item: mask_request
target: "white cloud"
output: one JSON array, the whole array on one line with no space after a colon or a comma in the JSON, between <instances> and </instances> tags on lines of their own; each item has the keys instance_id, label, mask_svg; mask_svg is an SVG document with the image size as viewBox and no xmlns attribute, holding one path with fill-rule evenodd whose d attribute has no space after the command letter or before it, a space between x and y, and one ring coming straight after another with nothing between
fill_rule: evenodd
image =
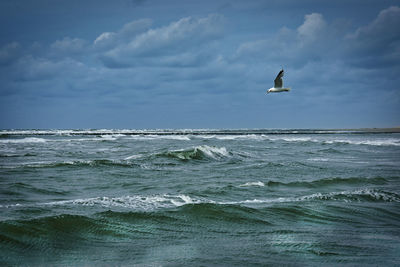
<instances>
[{"instance_id":1,"label":"white cloud","mask_svg":"<svg viewBox=\"0 0 400 267\"><path fill-rule=\"evenodd\" d=\"M302 24L294 30L283 26L275 35L267 39L256 40L244 43L239 46L232 58L233 61L242 61L246 62L250 60L253 62L269 62L279 67L283 65L291 65L296 67L300 67L306 64L310 61L319 61L323 57L327 56L326 50L333 51L328 47L332 46L331 41L332 37L326 34L332 26L327 24L321 14L315 13L306 15Z\"/></svg>"},{"instance_id":2,"label":"white cloud","mask_svg":"<svg viewBox=\"0 0 400 267\"><path fill-rule=\"evenodd\" d=\"M125 43L133 39L136 35L141 33L146 30L151 26L152 22L150 19L140 19L128 23L123 26L119 31L115 32L105 32L101 34L95 39L94 43L95 47L100 48L108 48L117 46L122 43Z\"/></svg>"},{"instance_id":3,"label":"white cloud","mask_svg":"<svg viewBox=\"0 0 400 267\"><path fill-rule=\"evenodd\" d=\"M87 67L82 63L72 59L68 58L58 61L54 61L47 58L39 58L29 55L21 58L17 61L15 66L14 66L12 75L14 75L17 81L28 81L45 80L49 80L58 77L61 79L68 79L75 78L79 77L83 75L87 72Z\"/></svg>"},{"instance_id":4,"label":"white cloud","mask_svg":"<svg viewBox=\"0 0 400 267\"><path fill-rule=\"evenodd\" d=\"M145 33L138 36L129 44L129 48L135 50L144 51L151 49L169 46L176 44L183 45L181 41L184 41L192 43L205 40L209 40L211 38L219 37L222 29L222 17L218 15L211 15L205 18L197 19L190 17L184 18L165 27L150 30Z\"/></svg>"},{"instance_id":5,"label":"white cloud","mask_svg":"<svg viewBox=\"0 0 400 267\"><path fill-rule=\"evenodd\" d=\"M191 65L195 64L196 58L200 60L200 55L204 55L206 49L201 48L203 44L219 38L223 34L224 18L219 15L209 15L208 17L200 18L187 17L171 23L167 26L148 30L146 32L138 34L126 43L126 40L121 40L111 49L100 56L101 59L106 66L113 67L136 66L139 64L151 64L156 61L152 58L160 57L165 60L160 61L161 66L165 62L172 64L180 59L184 60L181 65ZM133 25L125 26L120 33L131 32L127 30ZM193 56L188 54L193 52Z\"/></svg>"},{"instance_id":6,"label":"white cloud","mask_svg":"<svg viewBox=\"0 0 400 267\"><path fill-rule=\"evenodd\" d=\"M152 24L152 20L148 19L140 19L128 23L124 25L120 31L119 30L119 35L123 36L124 37L129 38L133 37L142 32L148 29L149 29Z\"/></svg>"},{"instance_id":7,"label":"white cloud","mask_svg":"<svg viewBox=\"0 0 400 267\"><path fill-rule=\"evenodd\" d=\"M86 41L82 39L76 38L65 37L64 39L55 41L55 42L50 45L51 49L56 53L71 54L75 54L80 53L84 51L86 45Z\"/></svg>"},{"instance_id":8,"label":"white cloud","mask_svg":"<svg viewBox=\"0 0 400 267\"><path fill-rule=\"evenodd\" d=\"M96 38L94 42L95 46L97 44L102 44L100 43L106 42L113 39L116 34L117 33L111 32L105 32L103 33Z\"/></svg>"},{"instance_id":9,"label":"white cloud","mask_svg":"<svg viewBox=\"0 0 400 267\"><path fill-rule=\"evenodd\" d=\"M305 19L303 24L297 28L298 36L301 41L310 42L314 41L318 38L326 27L326 23L324 20L322 15L318 13L311 13L313 14L305 15Z\"/></svg>"}]
</instances>

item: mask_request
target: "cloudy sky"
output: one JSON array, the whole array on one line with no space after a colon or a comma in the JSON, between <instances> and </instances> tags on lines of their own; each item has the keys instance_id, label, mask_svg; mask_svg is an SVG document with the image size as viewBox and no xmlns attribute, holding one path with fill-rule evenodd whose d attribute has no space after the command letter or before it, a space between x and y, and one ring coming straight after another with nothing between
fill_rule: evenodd
<instances>
[{"instance_id":1,"label":"cloudy sky","mask_svg":"<svg viewBox=\"0 0 400 267\"><path fill-rule=\"evenodd\" d=\"M200 1L130 0L36 0L1 0L0 5L0 128L128 128L132 129L155 128L335 128L400 126L400 5L398 1L356 0L325 1L313 0L255 0L251 1L205 0ZM285 70L284 84L292 88L290 93L265 94L282 66Z\"/></svg>"}]
</instances>

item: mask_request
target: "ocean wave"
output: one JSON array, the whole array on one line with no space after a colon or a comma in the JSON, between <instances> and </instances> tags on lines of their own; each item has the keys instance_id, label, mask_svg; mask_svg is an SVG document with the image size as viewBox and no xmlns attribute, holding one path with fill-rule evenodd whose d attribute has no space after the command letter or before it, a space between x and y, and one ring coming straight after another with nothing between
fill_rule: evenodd
<instances>
[{"instance_id":1,"label":"ocean wave","mask_svg":"<svg viewBox=\"0 0 400 267\"><path fill-rule=\"evenodd\" d=\"M31 137L25 137L27 138L17 139L0 139L0 143L34 143L45 143L47 140L43 138Z\"/></svg>"},{"instance_id":2,"label":"ocean wave","mask_svg":"<svg viewBox=\"0 0 400 267\"><path fill-rule=\"evenodd\" d=\"M12 154L0 154L0 158L7 158L22 157L32 157L37 155L33 153L29 153L19 154L14 153Z\"/></svg>"},{"instance_id":3,"label":"ocean wave","mask_svg":"<svg viewBox=\"0 0 400 267\"><path fill-rule=\"evenodd\" d=\"M139 159L144 157L144 155L135 154L130 156L129 156L124 159L125 160L130 160Z\"/></svg>"},{"instance_id":4,"label":"ocean wave","mask_svg":"<svg viewBox=\"0 0 400 267\"><path fill-rule=\"evenodd\" d=\"M163 152L156 152L144 154L135 154L127 157L123 160L130 162L129 161L140 159L148 159L156 157L164 157L186 161L191 160L205 160L209 159L214 160L218 160L224 158L230 157L231 153L227 151L226 147L218 147L203 145L197 146L185 149L171 150Z\"/></svg>"},{"instance_id":5,"label":"ocean wave","mask_svg":"<svg viewBox=\"0 0 400 267\"><path fill-rule=\"evenodd\" d=\"M252 199L239 201L235 201L219 202L219 204L241 205L242 204L270 204L274 203L297 202L320 201L333 201L356 202L363 202L367 201L376 202L400 202L400 195L395 193L389 192L373 189L358 189L360 190L349 191L345 191L325 193L314 193L314 194L297 197L284 197L268 199Z\"/></svg>"},{"instance_id":6,"label":"ocean wave","mask_svg":"<svg viewBox=\"0 0 400 267\"><path fill-rule=\"evenodd\" d=\"M192 140L191 139L190 136L186 135L132 135L134 136L130 136L129 139L138 140L160 140L164 139L169 140L188 141Z\"/></svg>"},{"instance_id":7,"label":"ocean wave","mask_svg":"<svg viewBox=\"0 0 400 267\"><path fill-rule=\"evenodd\" d=\"M266 185L263 182L259 181L255 182L249 182L239 185L239 187L247 187L256 186L263 187Z\"/></svg>"},{"instance_id":8,"label":"ocean wave","mask_svg":"<svg viewBox=\"0 0 400 267\"><path fill-rule=\"evenodd\" d=\"M112 166L127 167L131 167L136 166L132 163L127 161L119 160L99 159L94 160L83 160L61 161L62 162L56 161L52 161L26 162L19 164L15 164L1 167L14 169L21 168L48 168L71 167L91 167Z\"/></svg>"},{"instance_id":9,"label":"ocean wave","mask_svg":"<svg viewBox=\"0 0 400 267\"><path fill-rule=\"evenodd\" d=\"M380 146L400 146L400 140L398 139L391 139L371 140L358 140L342 139L338 139L336 140L329 140L323 141L324 143L329 144L342 144L361 145Z\"/></svg>"},{"instance_id":10,"label":"ocean wave","mask_svg":"<svg viewBox=\"0 0 400 267\"><path fill-rule=\"evenodd\" d=\"M156 209L161 208L166 208L177 207L182 206L188 204L196 204L204 201L198 199L194 199L189 196L181 194L177 195L162 194L164 195L140 196L141 195L135 196L111 197L97 197L93 198L58 201L46 203L42 205L59 205L63 206L68 205L96 206L108 208L114 207L121 208L127 208L137 210L143 210L147 211Z\"/></svg>"},{"instance_id":11,"label":"ocean wave","mask_svg":"<svg viewBox=\"0 0 400 267\"><path fill-rule=\"evenodd\" d=\"M58 205L71 204L87 206L118 207L130 208L144 210L152 210L158 208L165 208L178 207L189 204L209 204L230 205L253 204L263 204L289 202L301 202L319 200L326 200L350 202L355 201L359 202L364 201L400 202L400 194L373 189L360 189L359 190L322 193L316 193L309 195L294 197L285 197L266 199L251 199L235 201L218 201L202 198L193 198L187 195L169 195L169 194L150 196L129 196L112 198L106 197L83 199L68 201L63 201L47 203L51 205Z\"/></svg>"},{"instance_id":12,"label":"ocean wave","mask_svg":"<svg viewBox=\"0 0 400 267\"><path fill-rule=\"evenodd\" d=\"M400 195L390 192L374 189L360 189L358 190L350 191L346 191L327 193L318 193L298 198L299 201L308 200L335 200L333 201L341 200L347 202L352 202L354 201L359 202L368 201L377 202L375 201L382 202L400 202Z\"/></svg>"},{"instance_id":13,"label":"ocean wave","mask_svg":"<svg viewBox=\"0 0 400 267\"><path fill-rule=\"evenodd\" d=\"M278 138L269 137L268 140L273 141L277 141L294 142L319 142L319 140L318 139L314 139L309 137L276 137Z\"/></svg>"},{"instance_id":14,"label":"ocean wave","mask_svg":"<svg viewBox=\"0 0 400 267\"><path fill-rule=\"evenodd\" d=\"M386 179L382 177L365 178L363 177L350 177L346 178L336 177L331 178L324 178L311 181L296 181L287 183L278 181L269 181L265 184L270 187L280 186L291 187L296 187L317 188L326 186L339 185L356 185L358 184L363 185L368 184L377 185L381 185L387 183Z\"/></svg>"},{"instance_id":15,"label":"ocean wave","mask_svg":"<svg viewBox=\"0 0 400 267\"><path fill-rule=\"evenodd\" d=\"M0 208L13 208L20 207L22 208L34 206L95 206L105 208L127 208L131 210L135 210L150 211L161 208L166 208L179 207L188 204L208 203L213 201L209 201L202 199L195 199L189 196L182 194L175 195L165 194L160 195L152 195L146 196L140 195L116 197L98 197L56 201L43 203L27 204L16 203L4 205L0 205Z\"/></svg>"},{"instance_id":16,"label":"ocean wave","mask_svg":"<svg viewBox=\"0 0 400 267\"><path fill-rule=\"evenodd\" d=\"M271 141L278 141L306 143L308 142L326 144L341 144L358 145L381 146L400 146L400 139L391 138L389 139L375 139L371 140L365 139L361 140L353 139L328 139L321 137L316 138L291 136L285 137L269 137L265 136L264 139Z\"/></svg>"},{"instance_id":17,"label":"ocean wave","mask_svg":"<svg viewBox=\"0 0 400 267\"><path fill-rule=\"evenodd\" d=\"M245 134L241 135L210 135L212 136L202 135L196 137L207 139L211 139L211 138L219 140L257 140L261 141L266 139L266 136L264 135L248 134Z\"/></svg>"},{"instance_id":18,"label":"ocean wave","mask_svg":"<svg viewBox=\"0 0 400 267\"><path fill-rule=\"evenodd\" d=\"M196 160L219 160L231 157L232 154L224 147L216 147L204 145L186 149L165 151L166 152L157 152L131 155L127 157L119 159L104 159L82 160L47 161L38 161L14 163L2 166L2 167L10 169L27 168L48 168L71 167L100 167L105 166L128 167L133 167L137 166L145 168L148 165L143 165L143 160L149 160L149 164L153 164L157 165L159 163L153 161L156 157L178 159L183 161ZM239 152L238 156L243 156ZM140 160L142 162L136 162L136 160ZM0 156L1 158L6 156Z\"/></svg>"},{"instance_id":19,"label":"ocean wave","mask_svg":"<svg viewBox=\"0 0 400 267\"><path fill-rule=\"evenodd\" d=\"M197 146L192 148L180 150L174 150L159 154L159 155L168 157L175 158L182 160L188 160L195 159L199 160L208 159L212 159L216 160L228 157L230 156L230 154L225 147L217 147L211 146L204 145L200 146Z\"/></svg>"},{"instance_id":20,"label":"ocean wave","mask_svg":"<svg viewBox=\"0 0 400 267\"><path fill-rule=\"evenodd\" d=\"M229 140L243 140L266 141L270 141L274 142L281 141L292 143L310 143L333 144L343 144L360 145L383 146L400 146L400 140L395 138L385 139L370 140L344 139L331 139L323 137L296 136L276 136L260 134L245 134L241 135L200 135L195 137L200 138L208 139Z\"/></svg>"},{"instance_id":21,"label":"ocean wave","mask_svg":"<svg viewBox=\"0 0 400 267\"><path fill-rule=\"evenodd\" d=\"M396 193L375 189L363 189L323 193L316 193L308 195L293 197L287 197L250 199L226 201L217 201L212 199L193 197L183 194L174 195L168 194L144 196L140 195L116 197L97 197L81 199L65 200L42 203L30 204L13 203L5 205L0 205L0 208L5 208L35 206L86 206L106 208L125 208L131 210L152 211L158 209L180 207L186 205L208 204L225 205L260 205L280 203L297 203L317 201L333 201L356 202L400 202L400 195Z\"/></svg>"},{"instance_id":22,"label":"ocean wave","mask_svg":"<svg viewBox=\"0 0 400 267\"><path fill-rule=\"evenodd\" d=\"M310 161L323 162L325 162L331 161L333 160L329 158L317 157L315 158L310 158L306 160Z\"/></svg>"},{"instance_id":23,"label":"ocean wave","mask_svg":"<svg viewBox=\"0 0 400 267\"><path fill-rule=\"evenodd\" d=\"M292 135L289 136L285 135L281 136L277 135L253 134L245 134L241 135L199 135L195 137L200 138L208 139L229 140L244 140L265 141L269 141L273 142L282 141L292 143L310 143L333 144L344 144L359 145L382 146L400 146L400 139L393 138L377 139L364 139L358 140L355 138L350 138L346 139L342 138L338 139L332 139L329 135L328 137L322 136L316 136L316 137Z\"/></svg>"}]
</instances>

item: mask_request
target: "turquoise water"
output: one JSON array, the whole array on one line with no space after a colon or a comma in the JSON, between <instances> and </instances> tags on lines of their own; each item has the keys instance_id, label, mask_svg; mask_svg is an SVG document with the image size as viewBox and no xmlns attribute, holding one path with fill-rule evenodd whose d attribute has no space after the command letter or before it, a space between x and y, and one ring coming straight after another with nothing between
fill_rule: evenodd
<instances>
[{"instance_id":1,"label":"turquoise water","mask_svg":"<svg viewBox=\"0 0 400 267\"><path fill-rule=\"evenodd\" d=\"M400 134L311 130L163 130L146 131L124 130L28 130L24 131L0 131L0 265L66 265L70 266L91 265L211 266L276 265L366 265L396 265L400 260Z\"/></svg>"}]
</instances>

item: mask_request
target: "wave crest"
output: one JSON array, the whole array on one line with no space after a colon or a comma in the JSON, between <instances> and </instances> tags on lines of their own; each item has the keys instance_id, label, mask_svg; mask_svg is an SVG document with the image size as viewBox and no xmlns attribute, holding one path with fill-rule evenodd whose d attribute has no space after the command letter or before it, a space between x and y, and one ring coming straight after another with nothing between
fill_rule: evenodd
<instances>
[{"instance_id":1,"label":"wave crest","mask_svg":"<svg viewBox=\"0 0 400 267\"><path fill-rule=\"evenodd\" d=\"M256 186L263 187L266 185L263 182L259 181L255 182L249 182L239 185L239 187L247 187Z\"/></svg>"},{"instance_id":2,"label":"wave crest","mask_svg":"<svg viewBox=\"0 0 400 267\"><path fill-rule=\"evenodd\" d=\"M197 146L193 148L182 150L177 150L166 152L164 155L168 157L176 158L182 160L188 160L195 159L199 160L208 159L219 159L227 157L231 156L230 155L230 154L225 147L219 147L221 148L211 146L203 145L201 146Z\"/></svg>"},{"instance_id":3,"label":"wave crest","mask_svg":"<svg viewBox=\"0 0 400 267\"><path fill-rule=\"evenodd\" d=\"M43 143L47 142L47 140L43 138L31 137L25 137L27 138L17 139L10 139L0 140L0 143L33 143Z\"/></svg>"},{"instance_id":4,"label":"wave crest","mask_svg":"<svg viewBox=\"0 0 400 267\"><path fill-rule=\"evenodd\" d=\"M93 206L97 206L109 208L113 207L126 208L137 210L153 210L159 208L169 208L182 206L188 204L193 204L200 203L203 201L193 199L186 195L173 195L166 194L162 195L142 196L135 196L111 197L99 197L83 199L60 201L45 203L47 205L72 205Z\"/></svg>"},{"instance_id":5,"label":"wave crest","mask_svg":"<svg viewBox=\"0 0 400 267\"><path fill-rule=\"evenodd\" d=\"M359 177L350 177L346 178L336 177L328 178L319 179L312 181L295 181L286 183L277 181L269 181L265 184L270 187L278 186L293 187L300 187L313 188L329 186L344 185L368 184L381 185L387 183L386 179L382 177L367 178Z\"/></svg>"}]
</instances>

